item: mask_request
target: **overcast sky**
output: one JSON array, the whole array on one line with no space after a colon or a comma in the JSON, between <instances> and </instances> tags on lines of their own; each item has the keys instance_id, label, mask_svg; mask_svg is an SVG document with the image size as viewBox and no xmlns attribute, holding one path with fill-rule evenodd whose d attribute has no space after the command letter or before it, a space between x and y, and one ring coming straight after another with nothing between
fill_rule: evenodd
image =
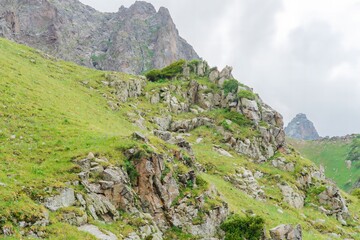
<instances>
[{"instance_id":1,"label":"overcast sky","mask_svg":"<svg viewBox=\"0 0 360 240\"><path fill-rule=\"evenodd\" d=\"M282 114L286 123L299 112L305 113L314 123L321 136L343 135L360 132L360 0L195 0L148 0L157 8L164 6L169 9L182 37L190 43L201 57L208 61L210 65L222 67L226 65L234 66L234 76L240 81L254 88L266 102ZM80 1L101 11L114 12L122 5L129 7L134 0L82 0Z\"/></svg>"}]
</instances>

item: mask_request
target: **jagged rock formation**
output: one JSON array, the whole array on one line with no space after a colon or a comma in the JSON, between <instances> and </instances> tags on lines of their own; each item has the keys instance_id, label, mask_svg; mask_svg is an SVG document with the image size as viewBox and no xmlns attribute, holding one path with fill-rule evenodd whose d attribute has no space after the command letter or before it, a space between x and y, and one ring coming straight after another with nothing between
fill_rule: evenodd
<instances>
[{"instance_id":1,"label":"jagged rock formation","mask_svg":"<svg viewBox=\"0 0 360 240\"><path fill-rule=\"evenodd\" d=\"M200 84L196 81L191 79L191 73L199 77L205 77L218 88L221 89L225 80L233 79L231 67L225 67L221 72L214 68L210 68L205 61L199 61L194 64L187 63L183 66L184 72L184 82L187 83L186 87L171 85L146 93L146 96L152 104L164 104L169 107L167 116L154 118L154 122L158 125L159 130L174 132L188 132L200 126L212 124L209 118L198 118L190 120L189 119L173 122L170 115L173 113L177 114L189 112L199 114L217 109L229 109L243 115L252 121L260 135L247 139L237 138L232 132L221 129L225 142L239 153L246 155L259 162L263 162L274 155L275 151L282 147L285 142L285 134L283 128L283 121L281 115L262 101L260 97L256 95L254 99L249 99L245 97L238 98L237 94L242 91L251 92L253 95L251 88L244 86L239 86L235 93L231 93L227 94L222 91L211 91L207 85Z\"/></svg>"},{"instance_id":2,"label":"jagged rock formation","mask_svg":"<svg viewBox=\"0 0 360 240\"><path fill-rule=\"evenodd\" d=\"M148 154L136 149L128 149L125 153L134 165L131 171L111 165L105 157L95 157L91 152L87 158L75 161L80 167L81 171L78 175L80 180L72 183L73 186L82 185L86 190L86 194L77 193L71 188L61 189L60 194L45 199L45 206L52 211L71 206L77 206L80 210L65 214L64 221L76 226L80 226L79 229L96 235L97 231L95 226L89 225L82 226L87 223L87 215L76 216L75 212L88 211L93 219L112 223L120 218L117 209L121 209L136 217L142 218L145 222L133 236L137 236L141 238L162 239L162 231L172 226L183 228L195 236L206 238L215 236L218 231L218 227L228 214L228 207L226 203L219 200L219 194L214 188L204 189L199 196L186 195L180 196L181 189L190 181L196 186L196 175L194 171L182 174L171 171L167 171L165 161L174 161L179 154L172 156L166 156L154 153ZM209 200L218 202L216 206L209 205ZM201 223L194 223L201 215ZM197 200L194 204L191 200L194 196ZM130 175L136 171L136 176Z\"/></svg>"},{"instance_id":3,"label":"jagged rock formation","mask_svg":"<svg viewBox=\"0 0 360 240\"><path fill-rule=\"evenodd\" d=\"M285 132L288 137L296 139L307 140L316 140L320 138L320 137L315 128L313 123L309 120L307 118L305 114L299 113L301 114L297 114L295 118L291 121L285 129Z\"/></svg>"},{"instance_id":4,"label":"jagged rock formation","mask_svg":"<svg viewBox=\"0 0 360 240\"><path fill-rule=\"evenodd\" d=\"M32 0L28 1L16 0L0 0L0 36L40 49L57 57L89 67L93 67L98 69L120 71L130 73L140 73L155 68L160 68L180 59L190 60L199 58L195 51L185 40L180 37L167 9L162 7L158 11L149 3L138 1L128 8L121 7L117 13L101 13L83 4L77 0L58 0L52 1L48 0L38 1Z\"/></svg>"}]
</instances>

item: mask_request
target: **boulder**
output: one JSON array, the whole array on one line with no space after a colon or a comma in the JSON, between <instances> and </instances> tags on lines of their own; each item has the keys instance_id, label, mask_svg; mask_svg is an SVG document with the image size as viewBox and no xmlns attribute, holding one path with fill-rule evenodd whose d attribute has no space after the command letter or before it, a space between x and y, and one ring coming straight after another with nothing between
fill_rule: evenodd
<instances>
[{"instance_id":1,"label":"boulder","mask_svg":"<svg viewBox=\"0 0 360 240\"><path fill-rule=\"evenodd\" d=\"M288 185L278 184L278 185L282 192L285 203L286 202L291 206L298 209L302 208L304 205L304 196L289 186Z\"/></svg>"},{"instance_id":2,"label":"boulder","mask_svg":"<svg viewBox=\"0 0 360 240\"><path fill-rule=\"evenodd\" d=\"M250 196L256 199L260 200L265 198L265 194L261 187L258 183L253 174L250 170L243 168L245 167L241 167L236 169L235 170L236 174L232 174L226 177L225 176L225 180L229 181L237 188L241 190Z\"/></svg>"},{"instance_id":3,"label":"boulder","mask_svg":"<svg viewBox=\"0 0 360 240\"><path fill-rule=\"evenodd\" d=\"M293 172L294 172L295 168L295 164L291 162L287 162L287 160L283 158L280 157L280 158L275 159L271 161L271 162L274 167L284 171Z\"/></svg>"},{"instance_id":4,"label":"boulder","mask_svg":"<svg viewBox=\"0 0 360 240\"><path fill-rule=\"evenodd\" d=\"M223 149L219 147L216 146L215 145L213 149L221 155L224 156L229 157L233 157L230 153Z\"/></svg>"},{"instance_id":5,"label":"boulder","mask_svg":"<svg viewBox=\"0 0 360 240\"><path fill-rule=\"evenodd\" d=\"M160 130L165 131L169 130L172 119L173 118L169 115L170 116L162 117L156 117L153 119L154 123L158 125L159 129Z\"/></svg>"},{"instance_id":6,"label":"boulder","mask_svg":"<svg viewBox=\"0 0 360 240\"><path fill-rule=\"evenodd\" d=\"M64 207L68 207L74 205L76 201L75 196L74 190L71 188L66 188L62 190L61 190L60 194L46 199L44 204L45 206L46 207L52 211L56 211L57 210Z\"/></svg>"},{"instance_id":7,"label":"boulder","mask_svg":"<svg viewBox=\"0 0 360 240\"><path fill-rule=\"evenodd\" d=\"M100 230L97 226L88 224L80 227L78 227L78 230L89 233L89 234L93 235L96 239L103 240L116 240L118 239L115 234L112 233L108 231L104 230Z\"/></svg>"},{"instance_id":8,"label":"boulder","mask_svg":"<svg viewBox=\"0 0 360 240\"><path fill-rule=\"evenodd\" d=\"M169 141L172 137L172 134L169 132L168 131L154 130L154 135L165 141Z\"/></svg>"},{"instance_id":9,"label":"boulder","mask_svg":"<svg viewBox=\"0 0 360 240\"><path fill-rule=\"evenodd\" d=\"M103 180L108 181L110 181L116 183L128 183L127 179L128 179L127 175L121 168L115 167L108 167L110 168L106 168L103 172Z\"/></svg>"},{"instance_id":10,"label":"boulder","mask_svg":"<svg viewBox=\"0 0 360 240\"><path fill-rule=\"evenodd\" d=\"M216 68L212 70L211 71L209 75L209 80L214 83L219 79L220 74L217 68Z\"/></svg>"},{"instance_id":11,"label":"boulder","mask_svg":"<svg viewBox=\"0 0 360 240\"><path fill-rule=\"evenodd\" d=\"M318 195L319 201L326 209L330 211L330 215L331 215L335 214L337 218L343 225L346 225L346 223L344 224L344 218L349 218L349 213L348 208L347 208L345 199L342 196L339 189L335 186L330 185L323 192Z\"/></svg>"},{"instance_id":12,"label":"boulder","mask_svg":"<svg viewBox=\"0 0 360 240\"><path fill-rule=\"evenodd\" d=\"M294 227L291 225L287 225L283 224L283 225L278 226L270 230L270 235L272 240L302 240L302 229L300 225L298 225Z\"/></svg>"}]
</instances>

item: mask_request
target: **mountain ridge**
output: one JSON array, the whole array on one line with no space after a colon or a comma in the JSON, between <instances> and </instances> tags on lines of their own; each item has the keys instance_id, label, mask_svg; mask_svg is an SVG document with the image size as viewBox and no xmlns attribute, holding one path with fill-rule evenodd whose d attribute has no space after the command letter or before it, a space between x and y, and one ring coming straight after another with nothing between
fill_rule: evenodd
<instances>
[{"instance_id":1,"label":"mountain ridge","mask_svg":"<svg viewBox=\"0 0 360 240\"><path fill-rule=\"evenodd\" d=\"M102 13L78 1L70 1L48 0L40 1L0 0L0 36L40 49L62 59L75 62L85 66L105 70L120 71L130 73L141 73L154 68L162 68L179 59L191 60L200 58L192 47L180 36L168 10L162 7L158 11L149 3L142 1L137 1L128 8L120 7L117 13Z\"/></svg>"}]
</instances>

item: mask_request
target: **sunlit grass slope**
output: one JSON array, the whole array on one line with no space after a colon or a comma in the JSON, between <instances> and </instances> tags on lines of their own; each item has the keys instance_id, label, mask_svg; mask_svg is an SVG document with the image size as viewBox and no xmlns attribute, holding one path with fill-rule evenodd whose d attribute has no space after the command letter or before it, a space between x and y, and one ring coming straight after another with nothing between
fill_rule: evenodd
<instances>
[{"instance_id":1,"label":"sunlit grass slope","mask_svg":"<svg viewBox=\"0 0 360 240\"><path fill-rule=\"evenodd\" d=\"M116 149L126 143L126 137L135 130L133 125L123 118L124 110L115 112L108 108L106 99L97 91L100 80L104 78L104 72L84 68L71 63L56 60L37 51L0 38L0 182L6 184L6 188L2 188L0 194L0 216L16 216L20 219L30 216L39 211L39 207L28 197L32 195L39 197L36 189L60 185L65 182L70 181L77 174L71 174L71 170L74 166L71 161L75 157L80 155L84 156L90 151L108 155L112 160L122 153ZM118 73L125 80L131 76ZM81 82L88 82L86 86Z\"/></svg>"},{"instance_id":2,"label":"sunlit grass slope","mask_svg":"<svg viewBox=\"0 0 360 240\"><path fill-rule=\"evenodd\" d=\"M323 165L325 168L326 176L330 178L336 182L339 187L346 191L350 190L353 185L360 177L360 167L355 164L350 168L347 167L346 162L350 148L351 142L339 140L340 141L296 141L290 139L290 141L299 152L306 157L310 159L319 165Z\"/></svg>"}]
</instances>

